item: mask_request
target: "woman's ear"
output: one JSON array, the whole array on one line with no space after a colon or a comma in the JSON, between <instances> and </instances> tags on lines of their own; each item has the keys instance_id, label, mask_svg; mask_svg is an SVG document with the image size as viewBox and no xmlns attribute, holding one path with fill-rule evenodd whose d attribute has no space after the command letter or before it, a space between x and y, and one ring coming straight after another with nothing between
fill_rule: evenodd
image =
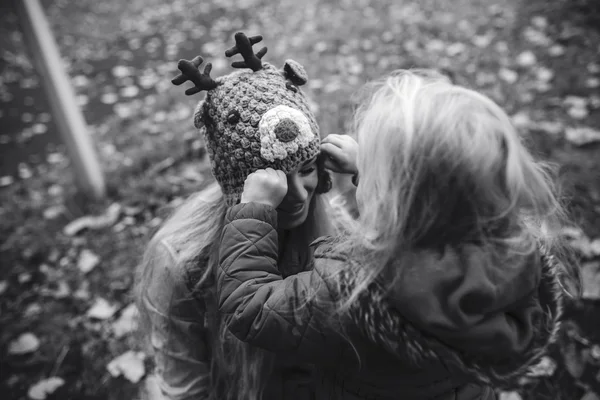
<instances>
[{"instance_id":1,"label":"woman's ear","mask_svg":"<svg viewBox=\"0 0 600 400\"><path fill-rule=\"evenodd\" d=\"M324 157L320 155L317 158L317 164L318 182L315 191L318 194L323 194L329 192L332 188L332 181L329 172L325 169L324 164Z\"/></svg>"},{"instance_id":2,"label":"woman's ear","mask_svg":"<svg viewBox=\"0 0 600 400\"><path fill-rule=\"evenodd\" d=\"M306 84L308 77L306 72L303 66L294 60L289 59L284 62L283 73L284 77L293 83L294 85L299 86Z\"/></svg>"}]
</instances>

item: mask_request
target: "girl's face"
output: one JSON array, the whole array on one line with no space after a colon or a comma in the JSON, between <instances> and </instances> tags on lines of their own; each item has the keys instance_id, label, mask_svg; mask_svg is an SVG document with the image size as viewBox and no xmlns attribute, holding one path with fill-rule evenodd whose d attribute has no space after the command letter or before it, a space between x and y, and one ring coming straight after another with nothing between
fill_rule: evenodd
<instances>
[{"instance_id":1,"label":"girl's face","mask_svg":"<svg viewBox=\"0 0 600 400\"><path fill-rule=\"evenodd\" d=\"M282 202L277 208L278 214L278 223L280 228L285 229L290 229L295 228L304 223L308 215L310 204L318 183L318 174L316 162L316 158L309 160L287 175L288 191Z\"/></svg>"}]
</instances>

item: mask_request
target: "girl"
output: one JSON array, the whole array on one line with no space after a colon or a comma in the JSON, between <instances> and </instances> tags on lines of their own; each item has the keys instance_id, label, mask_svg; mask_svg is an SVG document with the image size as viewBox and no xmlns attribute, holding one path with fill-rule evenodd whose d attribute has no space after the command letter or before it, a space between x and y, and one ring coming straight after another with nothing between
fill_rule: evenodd
<instances>
[{"instance_id":1,"label":"girl","mask_svg":"<svg viewBox=\"0 0 600 400\"><path fill-rule=\"evenodd\" d=\"M239 202L245 178L254 171L268 167L283 169L288 189L276 212L278 221L278 256L281 262L281 275L286 276L304 271L311 266L312 252L308 244L319 236L333 233L322 194L329 190L331 183L319 157L320 141L318 126L299 87L306 82L306 73L301 65L289 59L281 70L261 60L266 48L254 54L251 46L261 40L261 36L247 37L241 32L235 35L236 45L225 53L229 56L242 53L245 61L231 64L243 70L216 79L210 78L210 64L201 75L198 69L203 62L201 57L178 62L182 74L173 80L176 85L190 79L196 86L185 92L191 94L206 89L206 98L199 103L194 116L194 123L206 140L212 171L217 183L194 195L181 205L156 233L150 242L139 270L137 299L144 327L153 347L159 388L167 399L255 400L260 399L310 399L313 393L312 368L280 357L240 341L229 333L217 309L215 279L217 261L215 253L223 227L226 206Z\"/></svg>"},{"instance_id":2,"label":"girl","mask_svg":"<svg viewBox=\"0 0 600 400\"><path fill-rule=\"evenodd\" d=\"M259 170L247 178L240 204L228 209L221 242L217 280L219 309L226 317L227 328L240 340L303 361L313 362L319 367L320 385L316 392L316 399L495 399L493 387L509 387L540 358L548 344L555 339L562 306L561 264L551 255L560 249L551 232L564 215L547 174L523 147L507 115L489 98L453 84L429 71L400 71L372 85L371 95L357 112L358 159L356 168L349 151L353 146L349 140L326 153L348 173L358 172L357 200L360 217L344 237L316 240L314 270L285 278L278 271L278 222L274 210L286 193L285 175L273 169Z\"/></svg>"}]
</instances>

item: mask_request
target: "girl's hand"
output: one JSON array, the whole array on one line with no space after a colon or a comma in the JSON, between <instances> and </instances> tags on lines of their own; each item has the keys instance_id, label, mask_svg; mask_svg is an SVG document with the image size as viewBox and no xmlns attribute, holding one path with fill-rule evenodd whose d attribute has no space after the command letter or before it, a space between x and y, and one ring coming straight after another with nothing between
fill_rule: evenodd
<instances>
[{"instance_id":1,"label":"girl's hand","mask_svg":"<svg viewBox=\"0 0 600 400\"><path fill-rule=\"evenodd\" d=\"M357 164L358 144L352 137L345 135L330 134L322 140L321 151L326 155L324 163L325 168L337 173L356 174L357 172Z\"/></svg>"},{"instance_id":2,"label":"girl's hand","mask_svg":"<svg viewBox=\"0 0 600 400\"><path fill-rule=\"evenodd\" d=\"M243 191L241 197L241 203L245 203L254 202L268 205L277 208L284 198L288 190L287 183L287 177L283 171L268 168L255 171L246 178Z\"/></svg>"}]
</instances>

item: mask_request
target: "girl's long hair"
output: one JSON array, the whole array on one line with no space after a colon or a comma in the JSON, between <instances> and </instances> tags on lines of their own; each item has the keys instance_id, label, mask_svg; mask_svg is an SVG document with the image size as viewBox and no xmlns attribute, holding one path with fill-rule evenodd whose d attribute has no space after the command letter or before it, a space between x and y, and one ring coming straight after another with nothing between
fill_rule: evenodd
<instances>
[{"instance_id":1,"label":"girl's long hair","mask_svg":"<svg viewBox=\"0 0 600 400\"><path fill-rule=\"evenodd\" d=\"M362 276L344 306L352 304L365 289L383 273L391 259L408 249L423 248L440 248L470 243L488 247L493 254L531 254L539 245L559 256L566 254L556 230L567 218L559 197L548 165L535 161L522 143L509 118L502 109L489 98L474 91L451 84L446 78L432 71L420 70L410 71L402 70L370 85L355 117L355 128L359 145L358 167L360 180L357 190L357 199L360 215L347 240L340 245L340 250L352 253L355 258L363 258L354 273ZM400 271L385 271L397 278Z\"/></svg>"},{"instance_id":2,"label":"girl's long hair","mask_svg":"<svg viewBox=\"0 0 600 400\"><path fill-rule=\"evenodd\" d=\"M137 274L136 297L141 318L139 330L143 333L149 332L150 324L149 315L143 300L147 295L146 291L153 279L153 259L156 254L157 246L164 242L177 251L174 269L182 271L181 275L185 276L187 271L194 270L198 277L191 294L206 304L206 321L208 323L211 371L211 387L207 389L214 400L256 400L260 398L272 368L273 357L271 353L249 345L235 338L228 330L217 309L215 286L215 252L218 248L218 240L222 231L226 209L220 187L215 182L204 190L193 195L176 209L174 213L167 219L150 241ZM301 241L295 243L298 250L306 252L305 258L309 257L309 243L320 236L331 233L326 202L323 196L315 194L310 206L309 216L303 225L297 229L294 238ZM198 272L198 265L204 269ZM176 306L169 303L168 308ZM205 316L198 315L199 320Z\"/></svg>"}]
</instances>

